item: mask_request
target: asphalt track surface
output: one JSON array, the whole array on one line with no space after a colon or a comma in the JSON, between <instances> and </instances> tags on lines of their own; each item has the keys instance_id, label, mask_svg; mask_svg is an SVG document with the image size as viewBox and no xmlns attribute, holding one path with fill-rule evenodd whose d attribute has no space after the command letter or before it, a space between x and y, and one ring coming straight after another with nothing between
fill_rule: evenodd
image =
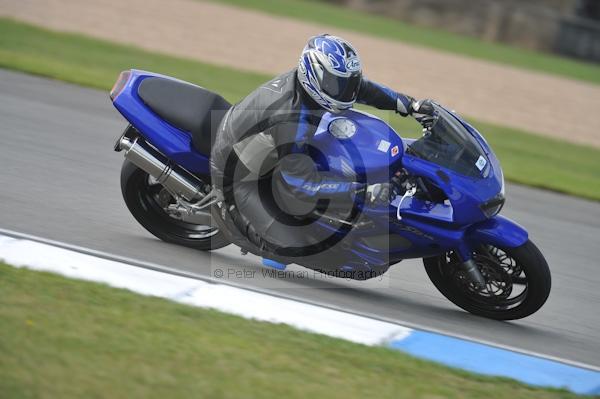
<instances>
[{"instance_id":1,"label":"asphalt track surface","mask_svg":"<svg viewBox=\"0 0 600 399\"><path fill-rule=\"evenodd\" d=\"M270 276L254 255L242 256L234 245L209 254L161 242L139 226L125 207L120 193L119 176L123 155L112 150L114 142L127 123L111 105L107 93L0 69L0 227L197 274L225 279L235 283L399 322L409 326L425 328L567 360L600 367L600 267L596 253L600 248L600 204L553 193L512 185L507 186L508 200L503 214L516 220L527 228L532 239L546 256L553 275L553 289L546 305L536 314L520 321L500 322L473 316L457 308L438 293L428 279L419 260L405 261L393 267L383 279L364 282L338 280L314 274L294 265L287 268L291 272L282 277Z\"/></svg>"}]
</instances>

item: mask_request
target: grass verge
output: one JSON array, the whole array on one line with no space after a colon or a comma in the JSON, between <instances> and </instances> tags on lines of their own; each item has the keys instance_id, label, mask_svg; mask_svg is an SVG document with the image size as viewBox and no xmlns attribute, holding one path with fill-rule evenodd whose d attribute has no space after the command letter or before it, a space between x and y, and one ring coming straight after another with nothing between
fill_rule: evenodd
<instances>
[{"instance_id":1,"label":"grass verge","mask_svg":"<svg viewBox=\"0 0 600 399\"><path fill-rule=\"evenodd\" d=\"M146 297L98 284L69 279L56 275L15 268L0 263L0 396L14 399L31 397L68 398L94 397L103 398L255 397L268 398L322 397L333 398L366 397L422 398L567 398L576 396L562 391L532 388L506 379L482 377L419 360L385 348L374 348L297 330L290 327L248 320L214 311L185 306L157 298Z\"/></svg>"},{"instance_id":2,"label":"grass verge","mask_svg":"<svg viewBox=\"0 0 600 399\"><path fill-rule=\"evenodd\" d=\"M131 68L145 69L170 75L195 83L219 92L231 101L236 101L270 78L264 75L237 71L232 69L144 51L135 48L75 35L55 32L0 18L0 66L106 90L110 89L120 71ZM470 120L485 136L502 162L507 180L567 193L600 201L600 149L572 144L531 134L522 131ZM402 136L411 136L418 131L418 126L409 118L404 119L391 114L388 119Z\"/></svg>"},{"instance_id":3,"label":"grass verge","mask_svg":"<svg viewBox=\"0 0 600 399\"><path fill-rule=\"evenodd\" d=\"M488 42L475 38L435 29L416 26L398 20L357 11L339 6L327 4L323 1L307 0L212 0L259 11L358 32L395 40L471 57L566 77L579 80L600 84L600 65L588 63L551 54L528 50L499 43Z\"/></svg>"}]
</instances>

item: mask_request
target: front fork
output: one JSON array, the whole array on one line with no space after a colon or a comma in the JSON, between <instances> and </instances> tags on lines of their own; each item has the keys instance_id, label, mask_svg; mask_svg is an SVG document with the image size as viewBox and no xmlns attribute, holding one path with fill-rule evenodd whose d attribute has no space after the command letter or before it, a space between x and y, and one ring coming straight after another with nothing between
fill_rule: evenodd
<instances>
[{"instance_id":1,"label":"front fork","mask_svg":"<svg viewBox=\"0 0 600 399\"><path fill-rule=\"evenodd\" d=\"M485 279L473 259L472 254L473 252L471 247L467 242L462 242L456 250L460 261L459 268L460 270L464 271L469 280L476 285L477 288L483 288L486 283Z\"/></svg>"}]
</instances>

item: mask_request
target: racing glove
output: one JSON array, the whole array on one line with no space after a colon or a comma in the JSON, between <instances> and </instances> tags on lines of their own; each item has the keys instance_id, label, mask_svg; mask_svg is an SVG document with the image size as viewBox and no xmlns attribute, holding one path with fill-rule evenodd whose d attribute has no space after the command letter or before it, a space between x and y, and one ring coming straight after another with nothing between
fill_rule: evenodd
<instances>
[{"instance_id":1,"label":"racing glove","mask_svg":"<svg viewBox=\"0 0 600 399\"><path fill-rule=\"evenodd\" d=\"M435 121L434 112L433 100L425 99L426 100L412 101L410 106L411 110L411 115L422 125L425 130L429 130L432 126Z\"/></svg>"}]
</instances>

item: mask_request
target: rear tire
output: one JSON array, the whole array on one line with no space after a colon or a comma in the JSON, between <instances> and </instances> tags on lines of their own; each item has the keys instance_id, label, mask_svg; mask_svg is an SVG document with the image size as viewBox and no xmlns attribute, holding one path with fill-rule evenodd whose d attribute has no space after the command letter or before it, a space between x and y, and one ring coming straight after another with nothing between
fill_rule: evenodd
<instances>
[{"instance_id":1,"label":"rear tire","mask_svg":"<svg viewBox=\"0 0 600 399\"><path fill-rule=\"evenodd\" d=\"M149 184L149 175L132 163L126 160L122 166L121 175L121 191L127 207L136 220L149 232L163 241L201 250L213 250L228 246L229 242L217 227L205 226L189 223L172 217L159 205L158 195L155 187ZM157 184L158 188L163 187Z\"/></svg>"},{"instance_id":2,"label":"rear tire","mask_svg":"<svg viewBox=\"0 0 600 399\"><path fill-rule=\"evenodd\" d=\"M551 288L551 274L545 259L539 250L530 240L518 248L493 248L501 254L501 260L512 260L513 269L507 268L499 271L495 276L501 276L502 280L498 286L500 292L514 291L514 287L524 287L521 293L513 299L508 298L491 298L477 294L466 287L464 283L457 279L457 269L450 261L452 254L447 254L423 259L427 274L435 286L447 299L468 312L496 320L512 320L524 318L534 313L541 308L548 298ZM479 257L480 261L486 263L485 257ZM481 263L476 262L482 272ZM500 266L503 262L496 262ZM493 274L494 270L488 269Z\"/></svg>"}]
</instances>

